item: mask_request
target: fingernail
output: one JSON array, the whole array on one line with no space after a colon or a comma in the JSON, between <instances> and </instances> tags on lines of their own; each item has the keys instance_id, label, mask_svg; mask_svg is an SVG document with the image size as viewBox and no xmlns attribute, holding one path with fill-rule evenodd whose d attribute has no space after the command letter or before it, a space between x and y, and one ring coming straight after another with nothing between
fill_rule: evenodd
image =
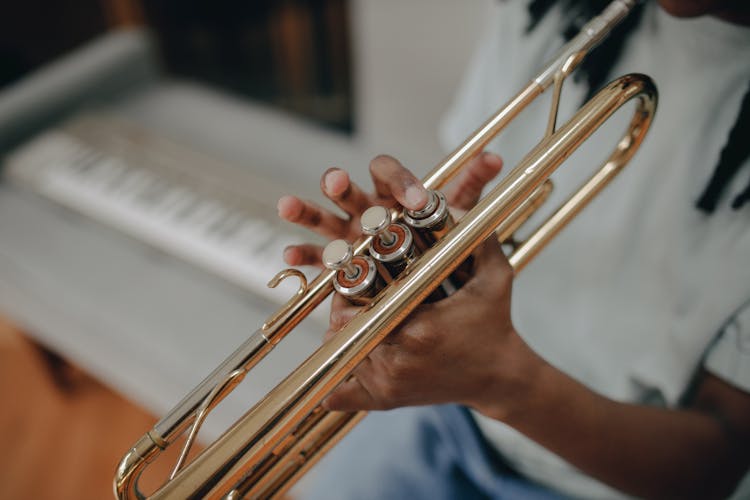
<instances>
[{"instance_id":1,"label":"fingernail","mask_svg":"<svg viewBox=\"0 0 750 500\"><path fill-rule=\"evenodd\" d=\"M415 184L410 186L406 189L405 196L405 200L407 204L409 209L416 210L421 209L427 202L427 194L425 189L421 186Z\"/></svg>"},{"instance_id":2,"label":"fingernail","mask_svg":"<svg viewBox=\"0 0 750 500\"><path fill-rule=\"evenodd\" d=\"M292 247L286 247L283 251L282 257L285 263L289 265L294 265L292 261L291 262L292 251Z\"/></svg>"},{"instance_id":3,"label":"fingernail","mask_svg":"<svg viewBox=\"0 0 750 500\"><path fill-rule=\"evenodd\" d=\"M333 196L337 196L341 194L346 190L347 183L347 175L343 170L335 168L330 170L325 176L324 183L326 193Z\"/></svg>"},{"instance_id":4,"label":"fingernail","mask_svg":"<svg viewBox=\"0 0 750 500\"><path fill-rule=\"evenodd\" d=\"M333 190L334 186L334 181L333 176L332 174L336 171L331 171L326 174L324 182L326 191L327 193L331 194Z\"/></svg>"},{"instance_id":5,"label":"fingernail","mask_svg":"<svg viewBox=\"0 0 750 500\"><path fill-rule=\"evenodd\" d=\"M284 203L284 196L277 201L277 212L280 217L282 214L282 207Z\"/></svg>"}]
</instances>

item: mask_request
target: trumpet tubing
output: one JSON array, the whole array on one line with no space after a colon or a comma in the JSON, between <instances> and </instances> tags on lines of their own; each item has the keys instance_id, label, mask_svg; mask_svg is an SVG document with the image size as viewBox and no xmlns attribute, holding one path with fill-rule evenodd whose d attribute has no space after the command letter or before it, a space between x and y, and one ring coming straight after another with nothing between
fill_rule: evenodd
<instances>
[{"instance_id":1,"label":"trumpet tubing","mask_svg":"<svg viewBox=\"0 0 750 500\"><path fill-rule=\"evenodd\" d=\"M350 322L309 357L209 447L183 468L181 458L173 475L151 498L270 498L280 496L366 414L329 412L319 406L326 396L350 376L355 367L420 304L448 279L482 242L496 234L506 241L549 193L549 176L563 161L625 102L635 101L635 113L623 137L602 167L566 202L524 242L514 244L515 252L508 258L517 273L624 167L642 142L655 112L657 94L653 82L644 75L625 75L606 86L556 131L557 98L554 102L547 134L499 184L418 257L404 250L406 271L388 278L389 283L376 293ZM287 270L276 276L271 285L290 276L301 277L299 292L163 419L126 454L118 468L114 486L117 498L146 498L137 488L137 478L150 461L190 427L190 443L207 412L268 352L333 290L332 283L338 272L357 276L346 254L329 256L332 264L342 271L326 270L308 285L298 272ZM434 191L444 185L529 103L552 84L558 97L563 80L583 57L633 7L634 2L617 0L585 27L535 79L422 180L427 188ZM373 238L395 238L388 227L399 215L375 211L367 218L372 221L369 236L361 239L352 246L351 255L364 255Z\"/></svg>"}]
</instances>

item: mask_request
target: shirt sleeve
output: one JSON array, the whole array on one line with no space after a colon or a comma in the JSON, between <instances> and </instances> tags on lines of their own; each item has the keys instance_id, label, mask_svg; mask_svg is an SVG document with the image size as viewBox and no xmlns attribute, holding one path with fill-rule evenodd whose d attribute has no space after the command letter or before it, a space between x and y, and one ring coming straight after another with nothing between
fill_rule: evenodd
<instances>
[{"instance_id":1,"label":"shirt sleeve","mask_svg":"<svg viewBox=\"0 0 750 500\"><path fill-rule=\"evenodd\" d=\"M728 321L716 340L710 348L704 362L704 368L709 372L743 391L750 392L750 303L746 303L744 307Z\"/></svg>"}]
</instances>

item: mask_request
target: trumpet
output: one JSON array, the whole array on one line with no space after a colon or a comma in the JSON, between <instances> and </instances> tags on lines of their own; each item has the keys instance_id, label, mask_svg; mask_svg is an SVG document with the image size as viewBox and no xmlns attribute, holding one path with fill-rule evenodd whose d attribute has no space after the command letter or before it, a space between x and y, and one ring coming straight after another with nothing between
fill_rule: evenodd
<instances>
[{"instance_id":1,"label":"trumpet","mask_svg":"<svg viewBox=\"0 0 750 500\"><path fill-rule=\"evenodd\" d=\"M598 16L588 22L577 36L567 43L541 72L423 179L424 186L433 192L447 183L534 99L552 86L552 104L544 137L474 208L441 232L441 236L368 300L360 312L192 461L184 463L205 416L225 397L264 356L333 291L339 270L324 270L309 284L302 273L291 268L280 272L268 283L272 288L286 278L297 277L300 285L295 295L148 432L122 457L113 483L116 499L147 498L161 499L186 498L279 498L352 428L365 416L364 412L348 413L323 410L320 402L351 374L355 367L420 304L427 299L487 238L495 237L509 242L518 227L536 210L550 190L549 175L601 125L626 102L635 102L632 120L611 155L588 180L523 242L515 243L509 261L517 273L623 169L643 141L656 111L657 90L649 77L638 74L625 75L608 84L562 126L556 126L562 84L583 59L635 6L635 0L615 0ZM142 494L137 481L149 462L187 432L187 438L171 477L150 496ZM372 233L352 244L351 255L362 256L375 237ZM406 218L395 210L389 213L388 221Z\"/></svg>"}]
</instances>

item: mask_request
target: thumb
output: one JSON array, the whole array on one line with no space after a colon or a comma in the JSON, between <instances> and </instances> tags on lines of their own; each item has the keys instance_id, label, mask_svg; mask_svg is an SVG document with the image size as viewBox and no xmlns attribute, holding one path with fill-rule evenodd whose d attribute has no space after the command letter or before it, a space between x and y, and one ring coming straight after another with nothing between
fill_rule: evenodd
<instances>
[{"instance_id":1,"label":"thumb","mask_svg":"<svg viewBox=\"0 0 750 500\"><path fill-rule=\"evenodd\" d=\"M472 288L477 286L481 289L485 289L489 286L496 286L508 279L512 279L513 275L513 269L505 256L499 243L493 234L478 247L473 254L474 260L474 271L472 279L467 284Z\"/></svg>"}]
</instances>

